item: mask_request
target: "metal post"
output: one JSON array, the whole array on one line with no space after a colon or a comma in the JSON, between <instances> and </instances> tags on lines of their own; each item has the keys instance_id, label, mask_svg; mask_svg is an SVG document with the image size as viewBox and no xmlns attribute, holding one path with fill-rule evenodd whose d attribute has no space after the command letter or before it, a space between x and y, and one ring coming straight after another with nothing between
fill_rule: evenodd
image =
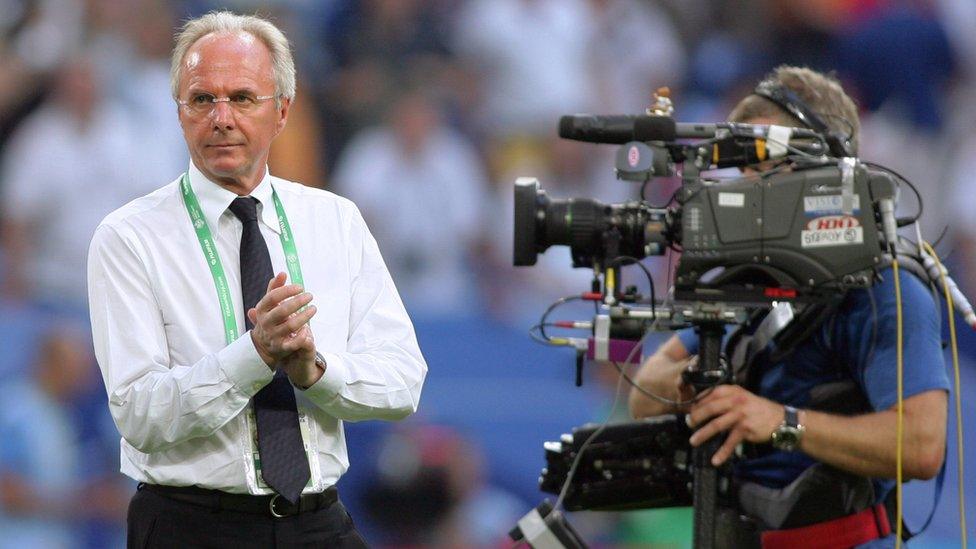
<instances>
[{"instance_id":1,"label":"metal post","mask_svg":"<svg viewBox=\"0 0 976 549\"><path fill-rule=\"evenodd\" d=\"M715 539L718 491L718 471L711 463L711 458L724 441L724 436L717 435L707 442L695 448L693 452L694 476L693 498L694 512L694 534L693 541L695 549L711 549L715 547ZM699 337L699 352L698 373L696 377L699 382L698 390L720 384L726 377L720 361L721 344L724 333L723 324L716 322L706 322L695 327Z\"/></svg>"}]
</instances>

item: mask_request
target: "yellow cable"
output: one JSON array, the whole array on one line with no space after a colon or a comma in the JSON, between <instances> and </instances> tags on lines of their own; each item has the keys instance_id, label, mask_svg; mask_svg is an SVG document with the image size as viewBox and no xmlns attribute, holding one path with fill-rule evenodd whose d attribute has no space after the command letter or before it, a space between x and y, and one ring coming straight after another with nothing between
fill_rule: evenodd
<instances>
[{"instance_id":1,"label":"yellow cable","mask_svg":"<svg viewBox=\"0 0 976 549\"><path fill-rule=\"evenodd\" d=\"M939 268L940 276L947 303L954 376L954 383L956 422L957 450L958 490L961 536L961 547L965 549L967 545L967 535L964 493L964 460L961 392L960 365L958 355L957 339L954 318L953 302L944 270L935 251L927 242L922 242L926 252L931 255Z\"/></svg>"},{"instance_id":2,"label":"yellow cable","mask_svg":"<svg viewBox=\"0 0 976 549\"><path fill-rule=\"evenodd\" d=\"M897 364L896 368L897 386L896 472L896 549L900 549L902 540L903 495L902 491L903 431L903 421L904 417L903 402L903 325L901 292L899 276L899 265L895 256L892 261L894 277L896 300L896 316Z\"/></svg>"}]
</instances>

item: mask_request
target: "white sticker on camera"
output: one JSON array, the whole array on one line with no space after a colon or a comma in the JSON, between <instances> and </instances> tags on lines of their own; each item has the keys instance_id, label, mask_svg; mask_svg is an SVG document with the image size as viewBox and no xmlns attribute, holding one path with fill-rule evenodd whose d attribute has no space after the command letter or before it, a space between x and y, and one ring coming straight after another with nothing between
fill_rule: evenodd
<instances>
[{"instance_id":1,"label":"white sticker on camera","mask_svg":"<svg viewBox=\"0 0 976 549\"><path fill-rule=\"evenodd\" d=\"M836 195L808 196L804 197L804 210L807 215L816 215L820 216L833 214L836 215L842 214L844 209L844 204L843 195ZM857 213L860 208L859 195L855 194L850 197L853 201L853 206L852 213Z\"/></svg>"},{"instance_id":2,"label":"white sticker on camera","mask_svg":"<svg viewBox=\"0 0 976 549\"><path fill-rule=\"evenodd\" d=\"M718 205L724 207L744 207L745 203L745 197L744 193L718 192Z\"/></svg>"},{"instance_id":3,"label":"white sticker on camera","mask_svg":"<svg viewBox=\"0 0 976 549\"><path fill-rule=\"evenodd\" d=\"M768 130L767 145L768 154L769 158L777 158L785 156L788 151L788 146L792 133L793 128L775 125L770 125Z\"/></svg>"}]
</instances>

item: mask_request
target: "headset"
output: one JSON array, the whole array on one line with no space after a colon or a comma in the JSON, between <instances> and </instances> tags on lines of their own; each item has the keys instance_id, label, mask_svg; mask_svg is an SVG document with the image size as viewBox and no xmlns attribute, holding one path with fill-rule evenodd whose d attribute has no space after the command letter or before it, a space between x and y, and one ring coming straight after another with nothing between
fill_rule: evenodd
<instances>
[{"instance_id":1,"label":"headset","mask_svg":"<svg viewBox=\"0 0 976 549\"><path fill-rule=\"evenodd\" d=\"M844 136L831 129L818 114L791 89L779 83L769 80L765 80L757 85L752 93L772 102L787 112L791 114L807 127L823 135L832 155L839 158L855 156L851 150L851 136Z\"/></svg>"}]
</instances>

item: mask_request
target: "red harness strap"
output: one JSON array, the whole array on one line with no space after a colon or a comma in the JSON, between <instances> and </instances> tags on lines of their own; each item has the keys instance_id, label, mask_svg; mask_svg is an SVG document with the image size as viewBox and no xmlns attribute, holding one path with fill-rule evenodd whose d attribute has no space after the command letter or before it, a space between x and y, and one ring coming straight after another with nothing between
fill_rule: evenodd
<instances>
[{"instance_id":1,"label":"red harness strap","mask_svg":"<svg viewBox=\"0 0 976 549\"><path fill-rule=\"evenodd\" d=\"M885 508L881 503L861 512L836 519L798 528L762 532L762 549L829 549L854 547L872 540L888 536L891 531Z\"/></svg>"}]
</instances>

